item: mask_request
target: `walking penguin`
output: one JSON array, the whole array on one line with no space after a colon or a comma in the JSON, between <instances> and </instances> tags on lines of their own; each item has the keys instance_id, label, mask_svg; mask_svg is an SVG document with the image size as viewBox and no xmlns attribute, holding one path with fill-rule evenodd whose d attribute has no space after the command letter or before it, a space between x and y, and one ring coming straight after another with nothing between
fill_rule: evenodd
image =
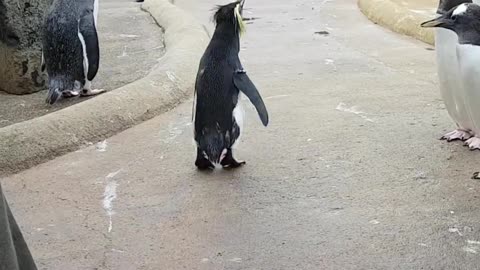
<instances>
[{"instance_id":1,"label":"walking penguin","mask_svg":"<svg viewBox=\"0 0 480 270\"><path fill-rule=\"evenodd\" d=\"M480 61L480 6L476 4L464 3L435 19L427 22L422 25L425 27L436 27L448 29L455 32L459 38L455 49L458 62L460 77L460 84L462 85L464 93L464 100L467 112L473 126L472 133L475 136L465 141L471 150L480 149L480 67L478 64Z\"/></svg>"},{"instance_id":2,"label":"walking penguin","mask_svg":"<svg viewBox=\"0 0 480 270\"><path fill-rule=\"evenodd\" d=\"M46 102L52 105L62 97L85 96L95 95L104 92L104 90L91 89L91 82L95 77L99 67L100 53L99 44L96 27L97 26L98 0L54 0L46 17L43 32L43 52L42 71L46 68L48 76L48 94Z\"/></svg>"},{"instance_id":3,"label":"walking penguin","mask_svg":"<svg viewBox=\"0 0 480 270\"><path fill-rule=\"evenodd\" d=\"M197 147L197 156L195 164L200 170L213 169L218 165L224 168L237 168L246 163L234 159L232 149L238 141L242 131L243 115L239 100L241 93L245 94L254 105L264 126L268 125L268 113L264 103L258 91L243 68L238 55L240 50L240 35L246 30L242 17L242 12L245 0L219 6L214 16L216 27L211 40L200 62L196 80L193 112L194 130L194 137Z\"/></svg>"},{"instance_id":4,"label":"walking penguin","mask_svg":"<svg viewBox=\"0 0 480 270\"><path fill-rule=\"evenodd\" d=\"M443 135L442 139L449 141L469 139L472 136L471 131L473 127L469 116L467 110L464 99L465 94L462 85L458 61L456 53L456 47L458 43L458 38L455 32L451 30L443 28L435 28L435 44L440 92L448 113L456 124L456 129ZM453 8L463 3L470 2L472 0L440 0L437 12L438 15L446 14Z\"/></svg>"}]
</instances>

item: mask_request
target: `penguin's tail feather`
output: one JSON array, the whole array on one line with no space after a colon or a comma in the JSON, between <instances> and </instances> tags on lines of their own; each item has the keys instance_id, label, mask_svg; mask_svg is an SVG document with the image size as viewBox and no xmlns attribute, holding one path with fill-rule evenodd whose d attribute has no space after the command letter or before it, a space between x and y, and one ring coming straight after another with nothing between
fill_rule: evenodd
<instances>
[{"instance_id":1,"label":"penguin's tail feather","mask_svg":"<svg viewBox=\"0 0 480 270\"><path fill-rule=\"evenodd\" d=\"M205 152L211 162L220 162L223 150L226 148L226 139L225 135L221 132L213 131L209 132L208 130L204 130L204 134L199 141L200 150L201 149Z\"/></svg>"},{"instance_id":2,"label":"penguin's tail feather","mask_svg":"<svg viewBox=\"0 0 480 270\"><path fill-rule=\"evenodd\" d=\"M66 85L64 80L60 78L52 78L49 83L49 89L46 101L46 103L52 105L59 100L62 95L63 90L64 90Z\"/></svg>"},{"instance_id":3,"label":"penguin's tail feather","mask_svg":"<svg viewBox=\"0 0 480 270\"><path fill-rule=\"evenodd\" d=\"M48 95L46 101L48 104L52 105L57 101L58 101L62 94L62 93L59 88L54 88L56 89L49 89Z\"/></svg>"}]
</instances>

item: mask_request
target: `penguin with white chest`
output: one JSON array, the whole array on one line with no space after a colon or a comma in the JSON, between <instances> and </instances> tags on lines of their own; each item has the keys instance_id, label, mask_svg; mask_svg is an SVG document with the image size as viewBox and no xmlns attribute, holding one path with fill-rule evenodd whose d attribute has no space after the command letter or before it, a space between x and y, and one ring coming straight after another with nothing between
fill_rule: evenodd
<instances>
[{"instance_id":1,"label":"penguin with white chest","mask_svg":"<svg viewBox=\"0 0 480 270\"><path fill-rule=\"evenodd\" d=\"M441 96L445 104L447 111L456 124L457 129L443 135L442 139L449 141L460 140L466 140L472 136L471 131L473 127L465 105L464 96L464 92L462 86L459 67L456 52L456 46L459 42L456 33L448 29L440 28L435 28L435 44L439 82ZM440 0L437 12L440 16L447 13L453 8L463 3L471 3L471 0Z\"/></svg>"},{"instance_id":2,"label":"penguin with white chest","mask_svg":"<svg viewBox=\"0 0 480 270\"><path fill-rule=\"evenodd\" d=\"M464 94L464 100L467 112L471 120L473 137L465 142L473 150L480 149L480 56L480 6L475 4L468 3L464 3L451 10L447 13L431 21L424 23L423 27L433 27L449 29L457 34L458 40L456 47L456 53L458 62L461 81L460 82L463 88Z\"/></svg>"},{"instance_id":3,"label":"penguin with white chest","mask_svg":"<svg viewBox=\"0 0 480 270\"><path fill-rule=\"evenodd\" d=\"M95 95L105 91L102 89L91 89L91 83L98 71L100 58L100 52L97 32L98 0L54 0L46 17L43 32L43 59L42 69L46 68L48 76L48 94L46 102L52 105L62 97L85 96Z\"/></svg>"},{"instance_id":4,"label":"penguin with white chest","mask_svg":"<svg viewBox=\"0 0 480 270\"><path fill-rule=\"evenodd\" d=\"M200 62L196 81L193 113L194 127L194 137L197 147L197 156L195 164L199 170L214 169L216 164L226 168L236 168L242 166L246 162L240 162L234 159L232 149L238 141L243 128L243 112L240 107L240 93L245 94L254 105L264 126L268 125L268 113L264 103L258 91L243 68L238 55L240 50L240 36L245 27L242 16L244 0L218 7L214 16L216 27L211 40Z\"/></svg>"}]
</instances>

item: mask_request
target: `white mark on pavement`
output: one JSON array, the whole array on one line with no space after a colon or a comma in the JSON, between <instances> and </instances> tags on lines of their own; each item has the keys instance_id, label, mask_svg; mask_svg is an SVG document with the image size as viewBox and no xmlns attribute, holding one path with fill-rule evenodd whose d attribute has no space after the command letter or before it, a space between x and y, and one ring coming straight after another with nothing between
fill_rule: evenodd
<instances>
[{"instance_id":1,"label":"white mark on pavement","mask_svg":"<svg viewBox=\"0 0 480 270\"><path fill-rule=\"evenodd\" d=\"M462 250L468 253L475 254L477 254L480 250L480 241L468 240L467 241L467 246L463 247Z\"/></svg>"},{"instance_id":2,"label":"white mark on pavement","mask_svg":"<svg viewBox=\"0 0 480 270\"><path fill-rule=\"evenodd\" d=\"M134 51L129 53L130 56L133 55L139 54L146 53L150 51L152 51L164 48L164 46L158 46L154 47L150 49L144 50ZM162 58L157 59L159 60Z\"/></svg>"},{"instance_id":3,"label":"white mark on pavement","mask_svg":"<svg viewBox=\"0 0 480 270\"><path fill-rule=\"evenodd\" d=\"M209 259L207 258L202 258L201 262L204 263L209 262Z\"/></svg>"},{"instance_id":4,"label":"white mark on pavement","mask_svg":"<svg viewBox=\"0 0 480 270\"><path fill-rule=\"evenodd\" d=\"M282 98L286 97L290 97L292 95L276 95L274 96L267 97L265 98L266 100L273 99Z\"/></svg>"},{"instance_id":5,"label":"white mark on pavement","mask_svg":"<svg viewBox=\"0 0 480 270\"><path fill-rule=\"evenodd\" d=\"M369 223L375 225L379 224L381 223L377 220L372 220L370 221L369 222Z\"/></svg>"},{"instance_id":6,"label":"white mark on pavement","mask_svg":"<svg viewBox=\"0 0 480 270\"><path fill-rule=\"evenodd\" d=\"M461 232L460 232L458 228L452 227L448 229L449 232L454 233L458 233L459 236L463 236Z\"/></svg>"},{"instance_id":7,"label":"white mark on pavement","mask_svg":"<svg viewBox=\"0 0 480 270\"><path fill-rule=\"evenodd\" d=\"M124 34L120 34L120 37L129 38L133 38L138 37L138 35Z\"/></svg>"},{"instance_id":8,"label":"white mark on pavement","mask_svg":"<svg viewBox=\"0 0 480 270\"><path fill-rule=\"evenodd\" d=\"M183 133L187 127L191 125L189 118L184 118L186 119L182 119L180 122L170 123L168 125L168 133L165 137L165 135L161 136L165 138L161 140L165 143L170 143L174 141L179 135L183 134ZM161 133L165 132L163 129Z\"/></svg>"},{"instance_id":9,"label":"white mark on pavement","mask_svg":"<svg viewBox=\"0 0 480 270\"><path fill-rule=\"evenodd\" d=\"M229 261L238 263L242 262L242 258L235 257L235 258L230 259Z\"/></svg>"},{"instance_id":10,"label":"white mark on pavement","mask_svg":"<svg viewBox=\"0 0 480 270\"><path fill-rule=\"evenodd\" d=\"M112 249L111 250L112 252L123 253L124 253L126 252L122 250Z\"/></svg>"},{"instance_id":11,"label":"white mark on pavement","mask_svg":"<svg viewBox=\"0 0 480 270\"><path fill-rule=\"evenodd\" d=\"M109 218L109 225L108 230L109 234L112 231L113 227L112 217L115 213L113 210L113 199L114 201L117 197L117 193L116 192L118 185L117 181L113 179L119 172L120 174L121 169L117 171L112 173L111 173L106 176L106 181L107 181L104 192L103 197L103 207L106 212L106 213Z\"/></svg>"},{"instance_id":12,"label":"white mark on pavement","mask_svg":"<svg viewBox=\"0 0 480 270\"><path fill-rule=\"evenodd\" d=\"M474 254L477 254L478 253L477 249L469 247L463 247L463 251Z\"/></svg>"},{"instance_id":13,"label":"white mark on pavement","mask_svg":"<svg viewBox=\"0 0 480 270\"><path fill-rule=\"evenodd\" d=\"M417 245L424 247L428 247L428 245L424 243L420 243Z\"/></svg>"},{"instance_id":14,"label":"white mark on pavement","mask_svg":"<svg viewBox=\"0 0 480 270\"><path fill-rule=\"evenodd\" d=\"M478 252L477 250L469 247L465 247L462 249L466 252L474 254L477 254Z\"/></svg>"},{"instance_id":15,"label":"white mark on pavement","mask_svg":"<svg viewBox=\"0 0 480 270\"><path fill-rule=\"evenodd\" d=\"M334 71L337 71L337 66L335 65L335 61L332 59L326 58L328 59L323 60L325 61L325 65L329 65L332 66Z\"/></svg>"},{"instance_id":16,"label":"white mark on pavement","mask_svg":"<svg viewBox=\"0 0 480 270\"><path fill-rule=\"evenodd\" d=\"M107 148L108 144L107 145L107 140L105 140L96 144L96 150L99 152L105 152Z\"/></svg>"},{"instance_id":17,"label":"white mark on pavement","mask_svg":"<svg viewBox=\"0 0 480 270\"><path fill-rule=\"evenodd\" d=\"M119 58L128 56L127 51L127 46L124 46L122 53L120 56L117 57Z\"/></svg>"},{"instance_id":18,"label":"white mark on pavement","mask_svg":"<svg viewBox=\"0 0 480 270\"><path fill-rule=\"evenodd\" d=\"M174 73L170 71L166 71L167 77L173 82L177 81L176 80L176 77Z\"/></svg>"},{"instance_id":19,"label":"white mark on pavement","mask_svg":"<svg viewBox=\"0 0 480 270\"><path fill-rule=\"evenodd\" d=\"M352 113L359 116L366 121L370 122L374 122L373 120L364 115L365 113L359 110L357 106L353 106L349 108L345 103L341 102L336 108L336 110L344 112Z\"/></svg>"}]
</instances>

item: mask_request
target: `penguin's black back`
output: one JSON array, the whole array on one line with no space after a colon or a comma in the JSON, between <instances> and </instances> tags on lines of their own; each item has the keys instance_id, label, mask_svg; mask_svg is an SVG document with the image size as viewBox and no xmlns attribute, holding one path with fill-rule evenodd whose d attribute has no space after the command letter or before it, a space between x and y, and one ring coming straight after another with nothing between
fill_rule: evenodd
<instances>
[{"instance_id":1,"label":"penguin's black back","mask_svg":"<svg viewBox=\"0 0 480 270\"><path fill-rule=\"evenodd\" d=\"M43 37L43 50L47 71L51 79L57 79L67 84L60 88L69 89L73 89L73 85L75 80L85 84L85 73L83 63L83 49L78 34L79 6L80 1L64 0L54 0L50 10L46 18L45 23Z\"/></svg>"},{"instance_id":2,"label":"penguin's black back","mask_svg":"<svg viewBox=\"0 0 480 270\"><path fill-rule=\"evenodd\" d=\"M219 133L224 134L229 131L231 136L225 143L227 148L231 146L235 141L239 134L238 126L234 123L233 116L233 111L238 102L239 91L235 86L233 80L234 71L241 67L238 57L238 37L232 36L228 34L222 33L221 29L217 29L201 60L195 88L197 97L196 101L195 128L197 136L204 134Z\"/></svg>"}]
</instances>

